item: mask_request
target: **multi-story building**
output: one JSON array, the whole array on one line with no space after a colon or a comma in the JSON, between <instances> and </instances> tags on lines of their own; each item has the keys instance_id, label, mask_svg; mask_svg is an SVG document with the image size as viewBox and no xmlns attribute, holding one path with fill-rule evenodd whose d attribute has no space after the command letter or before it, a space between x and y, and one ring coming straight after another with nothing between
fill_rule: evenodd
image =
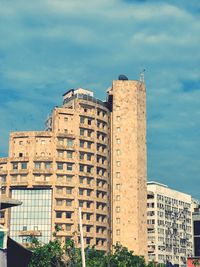
<instances>
[{"instance_id":1,"label":"multi-story building","mask_svg":"<svg viewBox=\"0 0 200 267\"><path fill-rule=\"evenodd\" d=\"M0 159L0 171L3 187L2 193L22 201L23 205L12 210L10 215L6 213L1 222L10 226L11 237L22 243L28 243L28 236L37 236L41 241L46 242L52 237L55 225L62 229L56 234L63 242L69 238L74 238L77 243L79 238L78 225L78 207L82 207L83 228L86 245L95 245L97 249L108 251L112 245L118 242L141 255L147 256L146 205L146 121L145 88L143 81L116 80L108 92L108 99L104 102L96 99L91 91L82 89L70 90L63 95L63 105L54 109L46 124L46 131L24 132L11 133L9 147L9 157Z\"/></svg>"},{"instance_id":2,"label":"multi-story building","mask_svg":"<svg viewBox=\"0 0 200 267\"><path fill-rule=\"evenodd\" d=\"M193 256L199 258L200 256L200 202L198 200L194 199L193 199L193 211L192 215L193 231Z\"/></svg>"},{"instance_id":3,"label":"multi-story building","mask_svg":"<svg viewBox=\"0 0 200 267\"><path fill-rule=\"evenodd\" d=\"M154 261L160 263L165 263L169 262L173 264L177 264L179 266L186 266L187 257L192 255L193 242L192 237L192 199L190 195L168 188L168 186L155 182L148 182L147 185L148 194L147 201L147 216L148 238L148 255L149 261Z\"/></svg>"}]
</instances>

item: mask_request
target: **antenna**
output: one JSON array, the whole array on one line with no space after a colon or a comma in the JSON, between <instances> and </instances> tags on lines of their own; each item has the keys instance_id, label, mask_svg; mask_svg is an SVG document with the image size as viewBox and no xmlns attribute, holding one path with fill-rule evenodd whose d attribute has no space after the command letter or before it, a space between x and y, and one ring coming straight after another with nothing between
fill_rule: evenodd
<instances>
[{"instance_id":1,"label":"antenna","mask_svg":"<svg viewBox=\"0 0 200 267\"><path fill-rule=\"evenodd\" d=\"M140 79L139 77L140 82L141 82L145 83L145 79L144 72L145 74L145 69L143 69L140 73Z\"/></svg>"}]
</instances>

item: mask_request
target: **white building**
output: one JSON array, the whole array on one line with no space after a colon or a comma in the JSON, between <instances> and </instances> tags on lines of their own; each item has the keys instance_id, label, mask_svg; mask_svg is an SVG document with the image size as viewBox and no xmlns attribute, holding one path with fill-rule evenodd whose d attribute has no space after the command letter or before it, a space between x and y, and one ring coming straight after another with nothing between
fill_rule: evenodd
<instances>
[{"instance_id":1,"label":"white building","mask_svg":"<svg viewBox=\"0 0 200 267\"><path fill-rule=\"evenodd\" d=\"M168 186L155 182L148 182L147 185L148 192L147 207L148 240L148 255L149 261L154 261L160 263L164 263L171 262L172 264L176 264L180 266L186 266L187 257L192 255L192 211L192 199L190 195L168 188Z\"/></svg>"}]
</instances>

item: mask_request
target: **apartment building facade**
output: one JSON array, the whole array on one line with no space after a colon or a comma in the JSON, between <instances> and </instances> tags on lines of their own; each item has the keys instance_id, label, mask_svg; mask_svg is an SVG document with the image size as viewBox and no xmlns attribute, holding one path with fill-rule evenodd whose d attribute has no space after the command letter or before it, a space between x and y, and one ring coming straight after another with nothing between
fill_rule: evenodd
<instances>
[{"instance_id":1,"label":"apartment building facade","mask_svg":"<svg viewBox=\"0 0 200 267\"><path fill-rule=\"evenodd\" d=\"M192 199L190 195L180 192L174 190L165 185L155 182L148 182L147 185L148 194L147 201L147 216L148 238L148 257L149 261L154 261L158 263L166 263L168 262L182 267L186 266L188 256L189 257L193 255L192 213Z\"/></svg>"},{"instance_id":2,"label":"apartment building facade","mask_svg":"<svg viewBox=\"0 0 200 267\"><path fill-rule=\"evenodd\" d=\"M146 109L145 87L143 82L124 80L116 80L108 91L107 101L104 102L94 97L93 92L81 88L70 90L63 95L63 106L55 107L47 122L45 131L23 132L11 133L9 144L9 158L0 158L0 173L2 184L2 194L21 200L23 205L12 209L10 214L5 212L4 217L0 219L0 223L9 226L11 237L23 244L27 244L30 236L35 236L44 243L50 241L56 225L60 230L56 235L64 243L66 239L73 238L79 245L78 214L78 207L82 207L83 227L85 243L89 247L95 245L97 249L107 251L111 249L112 245L118 242L125 246L127 246L138 254L146 256L147 252L146 242L147 238L146 229ZM139 235L139 231L142 227L144 235Z\"/></svg>"}]
</instances>

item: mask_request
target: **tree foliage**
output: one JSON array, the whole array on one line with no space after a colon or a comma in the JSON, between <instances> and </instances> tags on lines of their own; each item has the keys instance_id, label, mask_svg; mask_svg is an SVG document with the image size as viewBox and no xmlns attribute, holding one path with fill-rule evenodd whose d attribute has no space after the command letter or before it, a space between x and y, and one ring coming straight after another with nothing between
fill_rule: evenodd
<instances>
[{"instance_id":1,"label":"tree foliage","mask_svg":"<svg viewBox=\"0 0 200 267\"><path fill-rule=\"evenodd\" d=\"M64 246L62 246L59 240L55 239L55 240L49 242L48 244L42 245L39 243L34 241L33 248L33 256L29 265L29 267L82 267L81 254L80 249L75 247L73 240L68 240ZM86 264L87 267L153 267L154 265L153 263L146 265L143 257L137 256L135 255L125 247L117 244L114 248L112 253L106 254L104 252L96 250L95 247L89 248L91 247L86 248L85 252Z\"/></svg>"}]
</instances>

